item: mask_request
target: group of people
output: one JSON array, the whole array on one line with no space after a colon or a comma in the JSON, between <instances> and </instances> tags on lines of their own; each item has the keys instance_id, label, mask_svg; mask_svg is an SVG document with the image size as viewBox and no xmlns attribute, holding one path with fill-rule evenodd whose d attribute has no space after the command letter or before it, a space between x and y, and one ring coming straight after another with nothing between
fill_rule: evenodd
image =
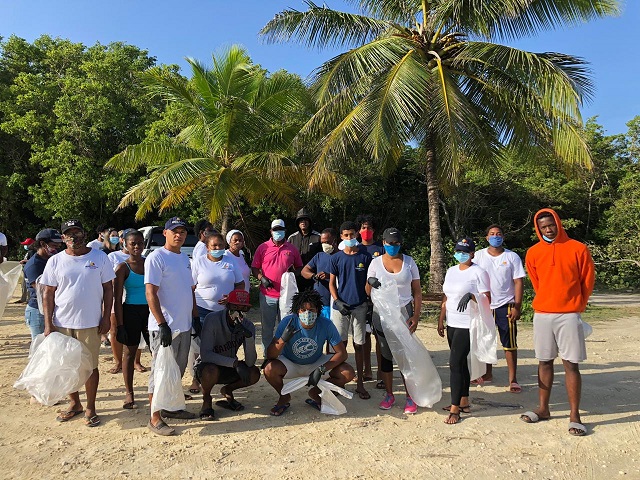
<instances>
[{"instance_id":1,"label":"group of people","mask_svg":"<svg viewBox=\"0 0 640 480\"><path fill-rule=\"evenodd\" d=\"M355 378L358 398L365 400L372 398L364 383L373 379L371 364L371 337L376 338L377 388L385 391L378 408L387 410L394 406L393 355L376 304L371 301L371 291L391 282L396 286L403 322L412 335L418 327L422 302L420 275L414 259L402 252L403 234L394 227L384 230L380 244L375 241L376 226L371 215L343 223L337 232L330 228L315 232L309 213L303 208L296 217L297 231L287 239L284 220L272 220L269 239L257 247L250 264L245 257L244 234L233 229L224 236L205 220L194 227L199 240L190 260L181 250L189 227L180 217L169 218L164 227L165 244L143 258L143 235L137 230L104 229L99 249L89 247L86 232L79 220L64 221L60 232L48 228L37 234L38 251L24 268L34 300L36 281L42 286L43 334L59 331L86 344L96 367L86 384L87 404L84 410L76 393L72 394L68 410L57 417L64 422L84 413L87 426L97 426L101 421L95 410L100 336L111 330L113 340L124 346L122 365L126 393L123 409L136 408L132 381L141 338L149 345L152 355L148 393L151 404L155 387L154 364L159 349L170 347L182 376L191 363L193 392L202 391L203 403L198 416L203 420L214 420L212 389L221 384L219 406L237 412L245 407L234 398L234 391L257 383L262 373L279 396L269 413L279 417L290 407L290 395L281 395L285 378L308 377L309 397L305 403L320 411L322 404L318 382L322 378L341 387ZM594 284L594 267L587 246L568 237L556 212L543 208L533 220L540 241L527 251L526 264L535 292L534 345L539 364L540 407L521 416L521 420L533 423L548 418L554 359L560 354L565 368L570 408L570 433L577 436L587 433L579 414L580 388L579 362L587 359L580 317ZM487 229L488 248L477 251L474 240L465 236L456 243L454 255L457 264L447 270L443 288L444 294L437 332L448 339L451 395L446 423L455 424L470 410L469 389L472 381L482 384L494 381L490 364L483 378L471 379L467 361L471 348L469 303L484 300L489 301L507 361L510 393L522 392L517 379L517 322L521 313L525 271L518 255L504 247L505 231L496 224ZM243 315L250 309L250 275L259 283L263 364L259 368L255 325ZM147 427L157 435L173 435L175 430L165 423L166 418L196 419L191 411L152 411ZM293 297L290 311L282 311L281 290L286 273L294 272L298 291ZM355 352L355 370L346 360L349 333ZM407 391L403 412L416 413L418 408ZM37 303L28 305L26 316L36 315ZM110 247L117 244L121 249L105 253ZM55 255L63 243L67 248Z\"/></svg>"}]
</instances>

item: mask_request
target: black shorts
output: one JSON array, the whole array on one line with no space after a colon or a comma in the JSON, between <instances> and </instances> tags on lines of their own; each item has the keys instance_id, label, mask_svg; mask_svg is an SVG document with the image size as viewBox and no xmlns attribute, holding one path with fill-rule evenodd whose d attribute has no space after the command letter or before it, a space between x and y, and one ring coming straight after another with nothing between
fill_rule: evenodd
<instances>
[{"instance_id":1,"label":"black shorts","mask_svg":"<svg viewBox=\"0 0 640 480\"><path fill-rule=\"evenodd\" d=\"M129 304L123 303L123 324L127 333L128 341L127 346L135 346L139 345L141 335L145 340L148 346L150 345L148 329L149 307L145 304Z\"/></svg>"},{"instance_id":2,"label":"black shorts","mask_svg":"<svg viewBox=\"0 0 640 480\"><path fill-rule=\"evenodd\" d=\"M215 365L219 371L219 375L216 384L226 385L234 383L240 380L240 378L235 368L217 365L218 364L200 362L194 365L194 376L198 383L201 383L201 373L205 366L210 365Z\"/></svg>"},{"instance_id":3,"label":"black shorts","mask_svg":"<svg viewBox=\"0 0 640 480\"><path fill-rule=\"evenodd\" d=\"M499 334L503 349L507 351L513 351L517 350L517 327L515 322L510 322L507 316L515 305L513 303L509 303L492 310L494 318Z\"/></svg>"}]
</instances>

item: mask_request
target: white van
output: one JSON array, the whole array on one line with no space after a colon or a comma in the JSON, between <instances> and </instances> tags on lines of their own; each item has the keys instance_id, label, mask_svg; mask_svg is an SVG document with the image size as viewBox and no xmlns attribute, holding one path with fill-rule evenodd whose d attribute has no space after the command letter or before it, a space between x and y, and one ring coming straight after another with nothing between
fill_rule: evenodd
<instances>
[{"instance_id":1,"label":"white van","mask_svg":"<svg viewBox=\"0 0 640 480\"><path fill-rule=\"evenodd\" d=\"M146 226L138 229L143 234L144 240L144 245L143 256L147 256L152 251L165 245L165 238L163 234L164 227L158 226ZM181 251L186 254L191 258L193 250L199 239L192 233L188 233L187 237L183 246L182 246Z\"/></svg>"}]
</instances>

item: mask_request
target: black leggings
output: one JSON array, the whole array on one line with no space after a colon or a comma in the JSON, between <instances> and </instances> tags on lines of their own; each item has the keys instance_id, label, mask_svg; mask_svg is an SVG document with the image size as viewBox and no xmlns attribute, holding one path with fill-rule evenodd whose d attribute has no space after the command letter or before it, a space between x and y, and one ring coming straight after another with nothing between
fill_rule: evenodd
<instances>
[{"instance_id":1,"label":"black leggings","mask_svg":"<svg viewBox=\"0 0 640 480\"><path fill-rule=\"evenodd\" d=\"M447 326L447 338L450 349L450 355L449 359L450 373L451 405L460 406L461 397L469 397L470 377L470 372L468 367L467 358L470 351L470 340L469 329L452 327Z\"/></svg>"}]
</instances>

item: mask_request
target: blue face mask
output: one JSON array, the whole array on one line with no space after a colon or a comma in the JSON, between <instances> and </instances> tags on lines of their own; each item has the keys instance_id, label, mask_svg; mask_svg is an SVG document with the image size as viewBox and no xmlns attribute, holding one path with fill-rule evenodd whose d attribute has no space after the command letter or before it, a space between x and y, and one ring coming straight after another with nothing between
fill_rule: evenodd
<instances>
[{"instance_id":1,"label":"blue face mask","mask_svg":"<svg viewBox=\"0 0 640 480\"><path fill-rule=\"evenodd\" d=\"M455 252L454 254L454 258L460 263L464 263L468 261L470 259L470 255L469 253L461 252Z\"/></svg>"},{"instance_id":2,"label":"blue face mask","mask_svg":"<svg viewBox=\"0 0 640 480\"><path fill-rule=\"evenodd\" d=\"M306 327L310 327L314 325L316 321L317 317L317 313L312 311L307 310L302 312L298 314L299 319L301 324Z\"/></svg>"},{"instance_id":3,"label":"blue face mask","mask_svg":"<svg viewBox=\"0 0 640 480\"><path fill-rule=\"evenodd\" d=\"M212 257L216 258L220 258L225 254L225 250L209 250L208 252Z\"/></svg>"},{"instance_id":4,"label":"blue face mask","mask_svg":"<svg viewBox=\"0 0 640 480\"><path fill-rule=\"evenodd\" d=\"M23 245L24 250L28 250L29 248L29 246L27 245Z\"/></svg>"},{"instance_id":5,"label":"blue face mask","mask_svg":"<svg viewBox=\"0 0 640 480\"><path fill-rule=\"evenodd\" d=\"M283 230L279 230L275 231L272 231L272 237L274 241L279 242L283 240L284 240L285 235L285 231Z\"/></svg>"},{"instance_id":6,"label":"blue face mask","mask_svg":"<svg viewBox=\"0 0 640 480\"><path fill-rule=\"evenodd\" d=\"M115 245L119 243L120 238L118 237L110 237L109 240L111 244Z\"/></svg>"},{"instance_id":7,"label":"blue face mask","mask_svg":"<svg viewBox=\"0 0 640 480\"><path fill-rule=\"evenodd\" d=\"M548 243L552 243L553 241L554 240L547 237L544 235L542 236L545 242L546 241Z\"/></svg>"},{"instance_id":8,"label":"blue face mask","mask_svg":"<svg viewBox=\"0 0 640 480\"><path fill-rule=\"evenodd\" d=\"M489 241L490 246L494 247L498 247L502 246L503 242L503 237L501 236L489 236L488 243Z\"/></svg>"},{"instance_id":9,"label":"blue face mask","mask_svg":"<svg viewBox=\"0 0 640 480\"><path fill-rule=\"evenodd\" d=\"M400 251L401 247L400 245L386 245L385 243L384 248L387 254L391 256L395 256L398 255L399 251Z\"/></svg>"},{"instance_id":10,"label":"blue face mask","mask_svg":"<svg viewBox=\"0 0 640 480\"><path fill-rule=\"evenodd\" d=\"M357 239L353 238L353 239L344 240L344 245L347 247L353 247L357 246L358 242Z\"/></svg>"}]
</instances>

